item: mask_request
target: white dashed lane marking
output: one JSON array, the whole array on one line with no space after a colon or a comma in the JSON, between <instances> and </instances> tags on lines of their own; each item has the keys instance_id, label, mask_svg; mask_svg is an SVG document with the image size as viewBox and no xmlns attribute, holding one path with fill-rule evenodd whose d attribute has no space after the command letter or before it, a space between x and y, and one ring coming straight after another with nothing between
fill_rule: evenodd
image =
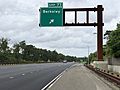
<instances>
[{"instance_id":1,"label":"white dashed lane marking","mask_svg":"<svg viewBox=\"0 0 120 90\"><path fill-rule=\"evenodd\" d=\"M16 78L14 77L11 76L11 77L8 78L11 79ZM23 76L26 74L24 73L20 74ZM31 75L33 72L30 72Z\"/></svg>"},{"instance_id":2,"label":"white dashed lane marking","mask_svg":"<svg viewBox=\"0 0 120 90\"><path fill-rule=\"evenodd\" d=\"M8 78L13 79L15 77L10 77Z\"/></svg>"},{"instance_id":3,"label":"white dashed lane marking","mask_svg":"<svg viewBox=\"0 0 120 90\"><path fill-rule=\"evenodd\" d=\"M21 74L24 76L26 74Z\"/></svg>"}]
</instances>

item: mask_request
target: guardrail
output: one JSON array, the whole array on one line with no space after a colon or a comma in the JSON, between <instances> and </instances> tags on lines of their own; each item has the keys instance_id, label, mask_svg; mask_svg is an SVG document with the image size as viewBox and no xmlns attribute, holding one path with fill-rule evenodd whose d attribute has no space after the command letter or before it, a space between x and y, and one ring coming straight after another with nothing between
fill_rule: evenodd
<instances>
[{"instance_id":1,"label":"guardrail","mask_svg":"<svg viewBox=\"0 0 120 90\"><path fill-rule=\"evenodd\" d=\"M120 89L120 75L118 74L116 74L112 72L101 69L97 68L95 68L91 65L85 65L85 66L99 75L103 77L109 81L113 83L119 87Z\"/></svg>"},{"instance_id":2,"label":"guardrail","mask_svg":"<svg viewBox=\"0 0 120 90\"><path fill-rule=\"evenodd\" d=\"M15 64L0 64L0 66L11 65L17 65Z\"/></svg>"}]
</instances>

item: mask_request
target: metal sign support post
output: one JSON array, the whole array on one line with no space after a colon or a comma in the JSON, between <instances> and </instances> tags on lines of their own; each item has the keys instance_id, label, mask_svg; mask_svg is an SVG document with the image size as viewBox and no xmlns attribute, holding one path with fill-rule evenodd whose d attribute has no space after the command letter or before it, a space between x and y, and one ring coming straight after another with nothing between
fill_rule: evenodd
<instances>
[{"instance_id":1,"label":"metal sign support post","mask_svg":"<svg viewBox=\"0 0 120 90\"><path fill-rule=\"evenodd\" d=\"M98 9L97 14L97 24L98 22L97 29L97 54L98 60L102 61L103 59L103 24L102 26L103 21L102 10L103 10L102 5L100 5L96 8Z\"/></svg>"}]
</instances>

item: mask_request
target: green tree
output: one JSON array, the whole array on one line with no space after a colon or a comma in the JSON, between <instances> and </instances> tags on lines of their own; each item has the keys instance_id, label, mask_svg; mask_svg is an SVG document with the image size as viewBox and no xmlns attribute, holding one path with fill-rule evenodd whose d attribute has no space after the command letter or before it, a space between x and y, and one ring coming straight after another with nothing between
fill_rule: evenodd
<instances>
[{"instance_id":1,"label":"green tree","mask_svg":"<svg viewBox=\"0 0 120 90\"><path fill-rule=\"evenodd\" d=\"M92 62L97 60L97 52L93 52L95 53L90 53L89 58L90 62Z\"/></svg>"},{"instance_id":2,"label":"green tree","mask_svg":"<svg viewBox=\"0 0 120 90\"><path fill-rule=\"evenodd\" d=\"M120 24L117 24L117 29L111 32L110 37L109 35L109 39L107 43L109 49L110 55L117 58L120 57Z\"/></svg>"},{"instance_id":3,"label":"green tree","mask_svg":"<svg viewBox=\"0 0 120 90\"><path fill-rule=\"evenodd\" d=\"M58 57L58 61L61 62L65 59L65 56L61 53L59 53L57 59Z\"/></svg>"},{"instance_id":4,"label":"green tree","mask_svg":"<svg viewBox=\"0 0 120 90\"><path fill-rule=\"evenodd\" d=\"M9 51L8 41L10 41L6 38L1 38L0 41L0 52L5 53L7 53L8 49Z\"/></svg>"},{"instance_id":5,"label":"green tree","mask_svg":"<svg viewBox=\"0 0 120 90\"><path fill-rule=\"evenodd\" d=\"M33 60L34 52L33 52L35 47L32 45L26 45L23 52L23 59L24 59L28 61L32 61Z\"/></svg>"},{"instance_id":6,"label":"green tree","mask_svg":"<svg viewBox=\"0 0 120 90\"><path fill-rule=\"evenodd\" d=\"M22 55L26 46L26 43L24 39L23 41L19 42L19 44L21 53Z\"/></svg>"},{"instance_id":7,"label":"green tree","mask_svg":"<svg viewBox=\"0 0 120 90\"><path fill-rule=\"evenodd\" d=\"M13 45L13 54L16 59L16 63L20 63L21 58L20 55L20 47L19 42L17 45L17 43Z\"/></svg>"},{"instance_id":8,"label":"green tree","mask_svg":"<svg viewBox=\"0 0 120 90\"><path fill-rule=\"evenodd\" d=\"M6 38L1 38L0 41L0 63L5 64L3 63L8 63L9 61L9 57L8 56L10 52L9 46L8 45L8 41L10 41Z\"/></svg>"}]
</instances>

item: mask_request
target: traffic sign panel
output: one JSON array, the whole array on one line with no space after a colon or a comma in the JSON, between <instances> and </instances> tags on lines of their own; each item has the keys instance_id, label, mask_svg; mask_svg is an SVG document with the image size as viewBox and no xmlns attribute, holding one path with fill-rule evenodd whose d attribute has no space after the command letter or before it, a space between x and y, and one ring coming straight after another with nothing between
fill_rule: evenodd
<instances>
[{"instance_id":1,"label":"traffic sign panel","mask_svg":"<svg viewBox=\"0 0 120 90\"><path fill-rule=\"evenodd\" d=\"M40 26L63 26L63 9L61 8L41 8L40 11Z\"/></svg>"},{"instance_id":2,"label":"traffic sign panel","mask_svg":"<svg viewBox=\"0 0 120 90\"><path fill-rule=\"evenodd\" d=\"M63 2L49 2L48 5L48 7L54 7L59 8L63 8Z\"/></svg>"}]
</instances>

